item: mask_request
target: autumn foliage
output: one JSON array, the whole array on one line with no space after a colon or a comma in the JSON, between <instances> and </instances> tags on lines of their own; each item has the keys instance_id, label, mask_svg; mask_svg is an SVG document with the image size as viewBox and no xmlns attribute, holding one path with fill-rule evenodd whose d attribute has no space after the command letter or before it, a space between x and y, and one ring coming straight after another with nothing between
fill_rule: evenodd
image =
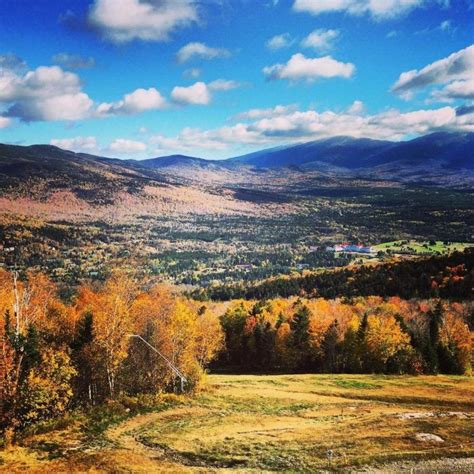
<instances>
[{"instance_id":1,"label":"autumn foliage","mask_svg":"<svg viewBox=\"0 0 474 474\"><path fill-rule=\"evenodd\" d=\"M471 354L472 350L471 333L468 323L472 314L472 303L443 303L439 300L408 301L395 297L384 299L380 297L359 298L348 300L304 299L298 298L252 302L241 300L233 301L221 319L225 335L226 349L219 359L218 364L241 371L269 371L320 372L417 374L421 373L432 374L440 372L452 374L465 374L471 372Z\"/></svg>"},{"instance_id":2,"label":"autumn foliage","mask_svg":"<svg viewBox=\"0 0 474 474\"><path fill-rule=\"evenodd\" d=\"M113 271L105 282L81 285L67 301L61 300L55 284L42 274L30 272L20 279L16 274L0 271L0 428L7 439L27 426L65 413L74 407L94 405L125 395L154 394L167 391L194 390L200 386L206 367L211 367L244 372L306 372L466 374L471 372L473 302L453 302L438 299L404 300L397 297L356 297L351 299L293 298L255 301L235 300L229 303L198 302L185 298L170 287L162 285L148 287L122 271Z\"/></svg>"},{"instance_id":3,"label":"autumn foliage","mask_svg":"<svg viewBox=\"0 0 474 474\"><path fill-rule=\"evenodd\" d=\"M72 301L66 304L59 299L55 286L45 275L30 273L21 281L16 281L16 275L0 272L0 309L1 313L0 346L0 370L1 430L12 433L30 424L62 414L74 406L99 403L122 394L153 393L181 388L176 382L175 374L170 368L169 361L186 379L185 390L193 390L198 386L205 368L221 348L223 336L217 317L175 294L167 287L154 287L144 292L134 279L117 270L101 287L81 286ZM165 357L162 357L133 335L139 335Z\"/></svg>"}]
</instances>

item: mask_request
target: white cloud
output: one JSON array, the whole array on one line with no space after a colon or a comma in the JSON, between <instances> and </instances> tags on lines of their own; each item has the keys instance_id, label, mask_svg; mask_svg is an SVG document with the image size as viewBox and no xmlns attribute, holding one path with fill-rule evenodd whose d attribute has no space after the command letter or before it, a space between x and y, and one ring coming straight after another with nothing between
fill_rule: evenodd
<instances>
[{"instance_id":1,"label":"white cloud","mask_svg":"<svg viewBox=\"0 0 474 474\"><path fill-rule=\"evenodd\" d=\"M232 80L218 79L214 81L213 81L208 84L209 89L212 91L226 91L234 89L241 87L241 85L239 82Z\"/></svg>"},{"instance_id":2,"label":"white cloud","mask_svg":"<svg viewBox=\"0 0 474 474\"><path fill-rule=\"evenodd\" d=\"M183 87L177 86L173 88L171 95L172 99L177 103L185 105L189 104L196 105L208 105L211 100L211 94L207 85L203 82L197 82L192 85L187 87Z\"/></svg>"},{"instance_id":3,"label":"white cloud","mask_svg":"<svg viewBox=\"0 0 474 474\"><path fill-rule=\"evenodd\" d=\"M174 30L188 26L194 22L198 21L198 14L195 0L95 0L89 12L89 22L101 32L105 38L113 42L120 43L126 42L136 39L147 41L166 41Z\"/></svg>"},{"instance_id":4,"label":"white cloud","mask_svg":"<svg viewBox=\"0 0 474 474\"><path fill-rule=\"evenodd\" d=\"M51 139L50 144L66 150L69 150L77 152L85 152L90 153L98 151L98 146L96 138L92 136L78 136L78 137L62 139Z\"/></svg>"},{"instance_id":5,"label":"white cloud","mask_svg":"<svg viewBox=\"0 0 474 474\"><path fill-rule=\"evenodd\" d=\"M226 91L241 87L241 84L232 80L218 79L207 84L201 81L197 82L190 86L184 87L178 86L174 87L171 93L171 96L174 102L183 105L207 105L211 103L212 99L212 93L219 91Z\"/></svg>"},{"instance_id":6,"label":"white cloud","mask_svg":"<svg viewBox=\"0 0 474 474\"><path fill-rule=\"evenodd\" d=\"M97 112L99 116L115 115L119 114L128 115L132 115L152 110L159 110L165 108L167 104L165 99L157 89L153 88L146 89L140 88L128 94L124 95L123 99L114 103L102 103L97 108Z\"/></svg>"},{"instance_id":7,"label":"white cloud","mask_svg":"<svg viewBox=\"0 0 474 474\"><path fill-rule=\"evenodd\" d=\"M355 100L351 106L347 110L349 114L353 114L357 115L361 114L364 110L365 108L363 102L359 100Z\"/></svg>"},{"instance_id":8,"label":"white cloud","mask_svg":"<svg viewBox=\"0 0 474 474\"><path fill-rule=\"evenodd\" d=\"M468 47L440 60L434 62L426 66L420 70L412 70L402 73L396 83L392 86L391 90L396 93L407 99L411 98L416 91L431 86L441 84L448 84L443 90L433 91L432 97L451 98L461 97L468 98L474 98L474 94L472 94L472 80L474 76L474 44ZM461 93L463 86L466 91L463 95Z\"/></svg>"},{"instance_id":9,"label":"white cloud","mask_svg":"<svg viewBox=\"0 0 474 474\"><path fill-rule=\"evenodd\" d=\"M469 110L465 113L457 115L455 109L449 106L436 109L423 109L404 113L394 109L373 115L364 115L360 102L356 101L348 111L339 113L328 111L319 112L315 110L300 111L292 110L285 113L272 113L272 109L255 109L242 118L249 119L251 123L242 123L210 130L184 128L175 138L157 134L151 139L151 144L168 152L194 152L200 150L209 154L213 152L220 154L239 146L272 146L285 143L308 141L336 136L366 137L376 139L400 140L413 135L420 135L440 130L474 131L474 110Z\"/></svg>"},{"instance_id":10,"label":"white cloud","mask_svg":"<svg viewBox=\"0 0 474 474\"><path fill-rule=\"evenodd\" d=\"M11 125L11 119L8 119L10 118L0 116L0 129L5 128Z\"/></svg>"},{"instance_id":11,"label":"white cloud","mask_svg":"<svg viewBox=\"0 0 474 474\"><path fill-rule=\"evenodd\" d=\"M53 56L52 59L53 62L62 66L67 69L89 69L94 67L96 63L94 57L83 57L79 55L72 54L66 53L60 53Z\"/></svg>"},{"instance_id":12,"label":"white cloud","mask_svg":"<svg viewBox=\"0 0 474 474\"><path fill-rule=\"evenodd\" d=\"M294 42L289 33L286 33L274 36L267 41L265 46L269 49L274 51L277 50L286 48L292 45Z\"/></svg>"},{"instance_id":13,"label":"white cloud","mask_svg":"<svg viewBox=\"0 0 474 474\"><path fill-rule=\"evenodd\" d=\"M25 122L38 121L55 121L60 120L73 121L96 117L101 118L118 114L128 115L137 114L151 110L160 110L167 106L166 100L157 89L153 88L146 89L140 88L126 95L117 102L95 105L93 100L82 90L82 82L77 74L65 71L60 66L42 66L21 76L16 69L0 68L0 103L6 107L5 117L17 118Z\"/></svg>"},{"instance_id":14,"label":"white cloud","mask_svg":"<svg viewBox=\"0 0 474 474\"><path fill-rule=\"evenodd\" d=\"M474 78L467 80L453 81L440 90L437 90L432 93L432 97L441 101L451 101L455 99L474 99Z\"/></svg>"},{"instance_id":15,"label":"white cloud","mask_svg":"<svg viewBox=\"0 0 474 474\"><path fill-rule=\"evenodd\" d=\"M286 115L289 113L297 110L297 104L291 104L286 106L280 105L270 108L254 108L236 115L234 118L236 120L255 120L263 118L269 118L277 116Z\"/></svg>"},{"instance_id":16,"label":"white cloud","mask_svg":"<svg viewBox=\"0 0 474 474\"><path fill-rule=\"evenodd\" d=\"M345 12L354 15L360 15L368 13L376 19L387 19L396 17L404 14L415 8L422 6L431 0L294 0L293 9L298 12L303 12L315 15L334 12Z\"/></svg>"},{"instance_id":17,"label":"white cloud","mask_svg":"<svg viewBox=\"0 0 474 474\"><path fill-rule=\"evenodd\" d=\"M108 147L107 150L113 153L124 154L131 154L146 151L147 147L145 143L138 141L131 140L119 138L113 141Z\"/></svg>"},{"instance_id":18,"label":"white cloud","mask_svg":"<svg viewBox=\"0 0 474 474\"><path fill-rule=\"evenodd\" d=\"M179 50L176 55L178 62L184 63L196 57L203 59L209 60L211 59L229 57L230 53L227 49L210 47L203 43L197 42L192 42L187 44L180 49Z\"/></svg>"},{"instance_id":19,"label":"white cloud","mask_svg":"<svg viewBox=\"0 0 474 474\"><path fill-rule=\"evenodd\" d=\"M108 146L100 147L95 136L78 136L72 138L54 139L50 140L50 144L66 150L83 153L109 155L120 154L133 154L145 152L148 149L146 143L122 138L118 138L112 141Z\"/></svg>"},{"instance_id":20,"label":"white cloud","mask_svg":"<svg viewBox=\"0 0 474 474\"><path fill-rule=\"evenodd\" d=\"M366 137L380 139L401 139L409 134L422 134L446 127L457 127L456 111L450 107L445 107L440 109L421 110L405 113L396 110L392 110L371 116L352 113L338 113L327 111L319 113L313 110L301 112L295 112L286 116L269 119L264 119L256 122L251 126L264 135L275 138L288 138L308 140L342 135L356 137Z\"/></svg>"},{"instance_id":21,"label":"white cloud","mask_svg":"<svg viewBox=\"0 0 474 474\"><path fill-rule=\"evenodd\" d=\"M222 127L218 129L206 131L194 128L185 128L175 137L167 137L160 134L153 136L150 143L155 146L160 150L170 152L196 152L196 150L211 151L224 151L228 149L230 145L253 144L264 144L269 141L263 137L260 141L258 132L249 130L248 126L240 124L230 127Z\"/></svg>"},{"instance_id":22,"label":"white cloud","mask_svg":"<svg viewBox=\"0 0 474 474\"><path fill-rule=\"evenodd\" d=\"M52 120L77 120L85 118L90 114L93 102L86 93L82 92L82 85L80 79L76 74L64 71L58 66L47 67L42 66L33 71L29 71L24 75L18 75L15 70L3 69L0 73L0 102L10 105L5 115L18 118L23 121Z\"/></svg>"},{"instance_id":23,"label":"white cloud","mask_svg":"<svg viewBox=\"0 0 474 474\"><path fill-rule=\"evenodd\" d=\"M339 37L339 31L331 29L317 29L312 32L305 38L301 42L301 46L307 48L311 48L315 50L320 52L324 52L329 50L333 48L335 40Z\"/></svg>"},{"instance_id":24,"label":"white cloud","mask_svg":"<svg viewBox=\"0 0 474 474\"><path fill-rule=\"evenodd\" d=\"M330 56L326 56L318 58L306 58L301 52L293 55L286 64L278 64L264 68L263 71L270 79L288 79L292 81L302 80L313 81L319 78L331 78L338 77L349 78L355 73L355 66L351 63L345 63L335 60Z\"/></svg>"}]
</instances>

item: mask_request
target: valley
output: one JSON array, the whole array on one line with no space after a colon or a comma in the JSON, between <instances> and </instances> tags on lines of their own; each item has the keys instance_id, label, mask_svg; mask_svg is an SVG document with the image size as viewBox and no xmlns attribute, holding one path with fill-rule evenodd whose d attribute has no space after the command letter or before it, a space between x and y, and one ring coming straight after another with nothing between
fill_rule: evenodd
<instances>
[{"instance_id":1,"label":"valley","mask_svg":"<svg viewBox=\"0 0 474 474\"><path fill-rule=\"evenodd\" d=\"M474 0L72 0L62 1L0 0L0 473L346 473L383 474L474 473L474 83Z\"/></svg>"},{"instance_id":2,"label":"valley","mask_svg":"<svg viewBox=\"0 0 474 474\"><path fill-rule=\"evenodd\" d=\"M4 266L45 271L58 281L75 284L87 278L102 279L110 266L126 266L137 269L140 275L180 285L209 285L222 282L253 281L306 269L344 266L357 258L353 255L336 255L325 248L343 242L359 243L376 246L391 241L413 239L417 241L472 242L474 223L472 204L472 173L469 146L473 142L472 134L433 134L431 148L426 146L427 137L399 144L369 140L333 139L264 151L223 161L208 161L179 155L142 161L111 159L69 152L50 146L0 146L0 244L5 249L0 256ZM426 179L417 182L414 178L421 166ZM358 168L353 165L358 156L365 156ZM405 156L414 153L417 158L411 162ZM457 152L468 153L462 161ZM421 139L424 152L419 152Z\"/></svg>"}]
</instances>

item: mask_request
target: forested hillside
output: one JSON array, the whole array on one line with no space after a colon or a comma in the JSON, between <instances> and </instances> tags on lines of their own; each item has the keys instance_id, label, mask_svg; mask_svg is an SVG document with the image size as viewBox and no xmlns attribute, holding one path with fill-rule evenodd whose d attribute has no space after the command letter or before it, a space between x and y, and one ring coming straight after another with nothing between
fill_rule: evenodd
<instances>
[{"instance_id":1,"label":"forested hillside","mask_svg":"<svg viewBox=\"0 0 474 474\"><path fill-rule=\"evenodd\" d=\"M150 287L148 283L116 269L103 284L82 284L66 299L59 298L57 286L43 274L30 272L20 281L16 273L0 272L0 399L2 403L0 429L8 440L30 426L65 414L74 409L89 407L125 397L158 396L163 392L196 391L209 364L224 370L254 371L388 373L432 374L437 373L462 374L471 372L471 331L474 323L472 301L459 303L440 299L414 299L372 297L345 299L297 298L266 300L239 300L228 303L203 303L184 297L171 288L161 285ZM466 277L462 264L448 271L461 282Z\"/></svg>"},{"instance_id":2,"label":"forested hillside","mask_svg":"<svg viewBox=\"0 0 474 474\"><path fill-rule=\"evenodd\" d=\"M413 298L434 298L439 297L463 300L472 298L472 293L474 286L474 249L467 249L463 252L455 252L451 255L398 261L375 265L362 265L340 269L330 270L293 277L281 277L267 280L257 285L243 285L217 286L206 289L198 289L193 296L200 299L228 300L237 298L258 299L265 299L277 297L287 297L295 295L326 298L368 296L375 295L384 297L399 296L406 299Z\"/></svg>"}]
</instances>

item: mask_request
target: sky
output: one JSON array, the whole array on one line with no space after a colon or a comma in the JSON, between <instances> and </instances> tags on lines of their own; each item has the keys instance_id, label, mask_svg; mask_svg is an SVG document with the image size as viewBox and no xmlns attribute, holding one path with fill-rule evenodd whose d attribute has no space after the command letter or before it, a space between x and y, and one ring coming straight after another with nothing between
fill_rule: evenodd
<instances>
[{"instance_id":1,"label":"sky","mask_svg":"<svg viewBox=\"0 0 474 474\"><path fill-rule=\"evenodd\" d=\"M0 142L24 145L50 144L75 151L122 158L140 158L180 154L213 159L235 156L260 149L342 135L399 141L441 130L474 131L474 0L0 0Z\"/></svg>"}]
</instances>

